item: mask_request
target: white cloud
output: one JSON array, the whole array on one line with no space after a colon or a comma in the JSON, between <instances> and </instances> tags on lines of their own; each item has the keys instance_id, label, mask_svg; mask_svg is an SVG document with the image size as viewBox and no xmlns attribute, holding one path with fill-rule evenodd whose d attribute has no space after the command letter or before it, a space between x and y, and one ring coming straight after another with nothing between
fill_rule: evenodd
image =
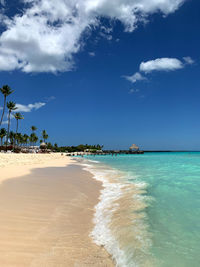
<instances>
[{"instance_id":1,"label":"white cloud","mask_svg":"<svg viewBox=\"0 0 200 267\"><path fill-rule=\"evenodd\" d=\"M179 60L175 58L157 58L159 59L151 60L146 62L142 62L140 65L140 71L147 73L149 73L153 71L172 71L184 68L184 64Z\"/></svg>"},{"instance_id":2,"label":"white cloud","mask_svg":"<svg viewBox=\"0 0 200 267\"><path fill-rule=\"evenodd\" d=\"M129 94L137 93L141 90L138 89L135 89L133 88L129 90Z\"/></svg>"},{"instance_id":3,"label":"white cloud","mask_svg":"<svg viewBox=\"0 0 200 267\"><path fill-rule=\"evenodd\" d=\"M101 37L102 37L108 40L109 41L111 41L113 39L112 34L113 29L111 27L107 27L107 29L105 26L101 26L100 29L100 33L99 33Z\"/></svg>"},{"instance_id":4,"label":"white cloud","mask_svg":"<svg viewBox=\"0 0 200 267\"><path fill-rule=\"evenodd\" d=\"M195 62L192 58L188 56L189 57L183 57L183 59L186 63L187 64L191 65L195 63Z\"/></svg>"},{"instance_id":5,"label":"white cloud","mask_svg":"<svg viewBox=\"0 0 200 267\"><path fill-rule=\"evenodd\" d=\"M45 97L45 101L48 102L50 102L56 99L56 97L55 96L51 96L49 97Z\"/></svg>"},{"instance_id":6,"label":"white cloud","mask_svg":"<svg viewBox=\"0 0 200 267\"><path fill-rule=\"evenodd\" d=\"M37 102L37 103L25 105L20 104L16 104L17 110L15 111L20 112L30 112L34 110L37 110L46 105L46 103L41 102Z\"/></svg>"},{"instance_id":7,"label":"white cloud","mask_svg":"<svg viewBox=\"0 0 200 267\"><path fill-rule=\"evenodd\" d=\"M142 62L140 65L139 70L140 72L136 72L136 73L131 76L122 76L126 79L132 83L136 83L137 81L146 80L148 79L140 73L141 72L147 73L146 74L150 73L154 71L173 71L184 68L185 66L189 64L190 65L194 64L195 61L190 57L189 56L187 57L183 57L184 62L176 58L158 58L154 60L151 60L146 62Z\"/></svg>"},{"instance_id":8,"label":"white cloud","mask_svg":"<svg viewBox=\"0 0 200 267\"><path fill-rule=\"evenodd\" d=\"M111 41L113 38L111 34L107 34L102 32L100 32L100 36L108 40L109 41Z\"/></svg>"},{"instance_id":9,"label":"white cloud","mask_svg":"<svg viewBox=\"0 0 200 267\"><path fill-rule=\"evenodd\" d=\"M95 52L89 52L88 54L92 57L94 57L95 56Z\"/></svg>"},{"instance_id":10,"label":"white cloud","mask_svg":"<svg viewBox=\"0 0 200 267\"><path fill-rule=\"evenodd\" d=\"M6 30L0 36L0 70L9 71L16 69L26 72L46 72L69 71L73 69L74 65L73 56L80 50L83 45L81 38L85 32L91 31L94 27L99 26L100 22L99 18L104 17L114 20L118 20L125 25L125 31L133 31L141 21L147 20L147 16L156 12L161 12L166 15L176 11L185 0L83 0L20 0L29 4L22 14L18 14L11 18L7 18L3 20ZM111 30L104 31L110 41L112 37Z\"/></svg>"},{"instance_id":11,"label":"white cloud","mask_svg":"<svg viewBox=\"0 0 200 267\"><path fill-rule=\"evenodd\" d=\"M106 28L105 26L101 26L101 30L105 33L109 34L112 33L113 29L114 28L108 27Z\"/></svg>"},{"instance_id":12,"label":"white cloud","mask_svg":"<svg viewBox=\"0 0 200 267\"><path fill-rule=\"evenodd\" d=\"M138 81L147 80L147 78L143 76L138 72L137 72L131 76L123 76L123 77L132 83L136 83Z\"/></svg>"},{"instance_id":13,"label":"white cloud","mask_svg":"<svg viewBox=\"0 0 200 267\"><path fill-rule=\"evenodd\" d=\"M46 105L46 103L40 102L35 102L37 103L25 105L21 104L16 104L17 110L16 108L15 112L22 112L26 113L27 112L31 112L35 110L37 110ZM11 117L10 118L11 120L15 118L14 117L13 113L11 113ZM4 125L8 123L8 120L4 121L1 123L4 124ZM8 117L8 113L4 116ZM2 108L3 107L0 107L0 111Z\"/></svg>"}]
</instances>

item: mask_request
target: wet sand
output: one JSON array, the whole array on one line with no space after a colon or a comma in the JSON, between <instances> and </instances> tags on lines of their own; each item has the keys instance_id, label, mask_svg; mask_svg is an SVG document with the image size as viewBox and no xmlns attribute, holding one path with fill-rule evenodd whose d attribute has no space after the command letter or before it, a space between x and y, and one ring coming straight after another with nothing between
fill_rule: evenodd
<instances>
[{"instance_id":1,"label":"wet sand","mask_svg":"<svg viewBox=\"0 0 200 267\"><path fill-rule=\"evenodd\" d=\"M82 170L80 166L73 164L66 167L53 167L41 168L41 163L39 168L32 169L29 174L22 176L17 175L17 169L13 164L11 169L15 169L17 178L3 179L0 185L0 267L22 267L26 266L37 267L91 266L114 266L110 257L104 248L96 246L92 241L89 235L93 227L92 221L94 214L94 207L97 203L102 184L93 179L90 173ZM7 168L0 168L1 179L3 171L5 173ZM66 158L62 162L63 165Z\"/></svg>"}]
</instances>

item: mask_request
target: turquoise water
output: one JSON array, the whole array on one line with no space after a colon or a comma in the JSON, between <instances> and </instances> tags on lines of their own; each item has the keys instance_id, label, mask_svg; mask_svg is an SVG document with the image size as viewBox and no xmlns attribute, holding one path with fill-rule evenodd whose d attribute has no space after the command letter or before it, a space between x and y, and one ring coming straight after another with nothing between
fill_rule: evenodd
<instances>
[{"instance_id":1,"label":"turquoise water","mask_svg":"<svg viewBox=\"0 0 200 267\"><path fill-rule=\"evenodd\" d=\"M186 153L147 153L143 155L134 155L106 156L86 157L99 162L105 166L111 167L124 173L124 182L145 184L145 191L141 193L145 198L146 206L143 211L145 214L144 220L151 240L151 244L148 248L150 254L155 260L152 266L165 267L171 266L180 267L186 267L191 266L196 267L200 267L200 153L190 152ZM148 266L147 262L138 261L138 263L129 261L129 264L119 264L119 266Z\"/></svg>"}]
</instances>

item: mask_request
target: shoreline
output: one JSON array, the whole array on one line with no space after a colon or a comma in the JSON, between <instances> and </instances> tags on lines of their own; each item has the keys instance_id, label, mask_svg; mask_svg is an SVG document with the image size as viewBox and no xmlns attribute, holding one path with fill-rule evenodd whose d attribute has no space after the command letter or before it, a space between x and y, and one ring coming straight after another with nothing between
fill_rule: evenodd
<instances>
[{"instance_id":1,"label":"shoreline","mask_svg":"<svg viewBox=\"0 0 200 267\"><path fill-rule=\"evenodd\" d=\"M96 245L91 238L90 234L94 227L93 219L96 206L99 200L102 183L95 180L90 172L83 170L81 164L70 158L60 154L37 155L17 154L0 154L0 208L0 215L3 219L0 223L1 244L0 263L1 266L43 266L48 265L48 267L65 266L114 266L111 257L104 248Z\"/></svg>"},{"instance_id":2,"label":"shoreline","mask_svg":"<svg viewBox=\"0 0 200 267\"><path fill-rule=\"evenodd\" d=\"M101 182L103 185L98 203L95 207L95 215L94 219L95 225L91 234L94 241L97 245L105 247L105 248L112 257L117 266L134 266L139 265L153 267L155 263L153 258L149 252L151 242L145 222L145 215L144 211L147 206L144 195L146 189L146 185L144 182L140 183L135 180L134 174L130 175L134 182L129 181L130 178L129 173L97 160L88 159L82 164L86 167L83 168L93 174L94 179Z\"/></svg>"}]
</instances>

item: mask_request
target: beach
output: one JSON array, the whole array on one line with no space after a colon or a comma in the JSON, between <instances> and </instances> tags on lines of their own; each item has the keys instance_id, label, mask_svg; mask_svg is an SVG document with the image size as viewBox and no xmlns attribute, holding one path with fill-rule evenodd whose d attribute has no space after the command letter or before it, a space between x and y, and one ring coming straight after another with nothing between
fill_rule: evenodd
<instances>
[{"instance_id":1,"label":"beach","mask_svg":"<svg viewBox=\"0 0 200 267\"><path fill-rule=\"evenodd\" d=\"M92 178L92 174L86 171L75 161L70 158L58 153L52 154L8 154L0 153L0 234L1 238L0 243L0 266L12 267L19 266L46 266L50 267L59 266L114 266L110 256L102 247L95 244L89 235L94 227L93 219L94 215L95 207L97 205L102 187L101 183Z\"/></svg>"},{"instance_id":2,"label":"beach","mask_svg":"<svg viewBox=\"0 0 200 267\"><path fill-rule=\"evenodd\" d=\"M199 191L200 181L199 152L175 152L173 153L146 153L142 155L119 155L115 157L108 155L96 156L90 155L83 158L69 157L58 153L46 154L0 154L0 266L7 267L59 267L70 266L81 267L91 266L98 267L125 266L130 267L134 266L155 267L175 265L179 267L192 265L199 266L199 236L200 196Z\"/></svg>"}]
</instances>

